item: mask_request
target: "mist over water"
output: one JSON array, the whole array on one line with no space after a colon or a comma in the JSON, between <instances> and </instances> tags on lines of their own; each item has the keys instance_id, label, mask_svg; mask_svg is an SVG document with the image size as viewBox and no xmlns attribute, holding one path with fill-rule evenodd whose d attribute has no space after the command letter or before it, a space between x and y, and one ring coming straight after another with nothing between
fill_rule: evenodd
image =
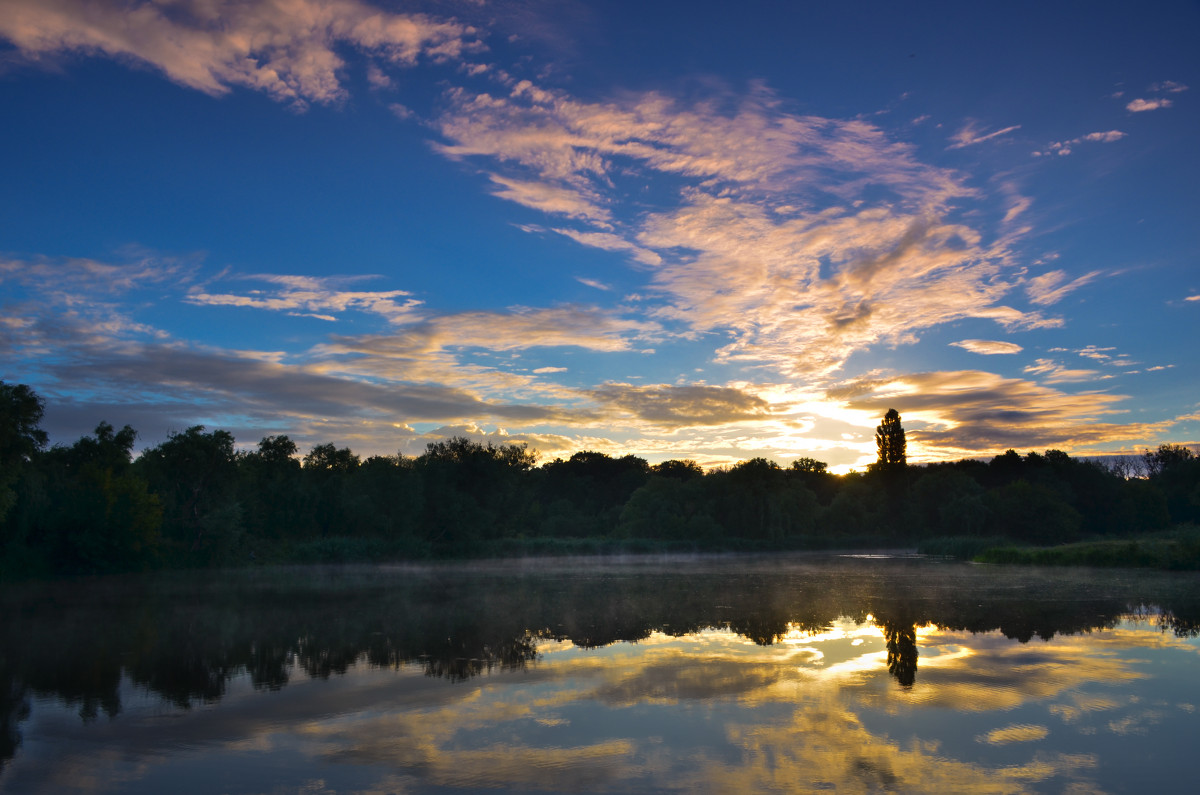
<instances>
[{"instance_id":1,"label":"mist over water","mask_svg":"<svg viewBox=\"0 0 1200 795\"><path fill-rule=\"evenodd\" d=\"M0 790L7 792L423 792L486 789L500 791L860 791L1055 792L1074 787L1107 792L1186 789L1191 739L1200 727L1200 577L1194 574L987 567L916 559L792 555L502 561L467 565L281 568L96 579L9 587L0 592Z\"/></svg>"}]
</instances>

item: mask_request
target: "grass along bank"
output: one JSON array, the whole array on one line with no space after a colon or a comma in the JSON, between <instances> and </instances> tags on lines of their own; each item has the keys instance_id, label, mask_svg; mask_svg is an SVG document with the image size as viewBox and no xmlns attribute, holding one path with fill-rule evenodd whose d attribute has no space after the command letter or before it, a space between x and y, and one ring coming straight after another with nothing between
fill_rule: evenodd
<instances>
[{"instance_id":1,"label":"grass along bank","mask_svg":"<svg viewBox=\"0 0 1200 795\"><path fill-rule=\"evenodd\" d=\"M1097 539L1046 547L1004 545L992 546L975 554L971 559L980 563L1074 566L1153 568L1171 570L1200 570L1200 527L1187 525L1156 533L1134 537Z\"/></svg>"}]
</instances>

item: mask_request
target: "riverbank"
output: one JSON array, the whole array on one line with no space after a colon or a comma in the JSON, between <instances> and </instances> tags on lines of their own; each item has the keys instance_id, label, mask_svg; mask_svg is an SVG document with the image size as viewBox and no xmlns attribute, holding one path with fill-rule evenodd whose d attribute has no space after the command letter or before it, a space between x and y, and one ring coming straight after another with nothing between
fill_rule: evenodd
<instances>
[{"instance_id":1,"label":"riverbank","mask_svg":"<svg viewBox=\"0 0 1200 795\"><path fill-rule=\"evenodd\" d=\"M1193 526L1182 526L1166 531L1134 537L1096 539L1048 547L1010 546L992 546L973 555L971 559L979 563L1073 566L1144 568L1171 570L1200 570L1200 528Z\"/></svg>"}]
</instances>

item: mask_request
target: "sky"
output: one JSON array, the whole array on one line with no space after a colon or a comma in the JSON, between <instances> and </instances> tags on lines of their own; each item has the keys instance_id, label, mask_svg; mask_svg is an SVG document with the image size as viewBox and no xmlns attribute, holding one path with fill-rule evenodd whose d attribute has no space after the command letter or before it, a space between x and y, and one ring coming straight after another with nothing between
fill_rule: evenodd
<instances>
[{"instance_id":1,"label":"sky","mask_svg":"<svg viewBox=\"0 0 1200 795\"><path fill-rule=\"evenodd\" d=\"M618 0L0 0L0 381L30 384L45 400L50 441L68 444L103 421L135 427L145 447L196 424L229 430L246 449L267 435L288 434L303 450L328 442L364 455L420 454L428 442L459 435L500 444L526 443L548 461L583 449L720 466L751 458L817 458L844 472L875 460L874 429L889 407L901 412L911 463L989 456L1011 449L1103 455L1200 440L1200 189L1200 5L1189 3L622 2Z\"/></svg>"}]
</instances>

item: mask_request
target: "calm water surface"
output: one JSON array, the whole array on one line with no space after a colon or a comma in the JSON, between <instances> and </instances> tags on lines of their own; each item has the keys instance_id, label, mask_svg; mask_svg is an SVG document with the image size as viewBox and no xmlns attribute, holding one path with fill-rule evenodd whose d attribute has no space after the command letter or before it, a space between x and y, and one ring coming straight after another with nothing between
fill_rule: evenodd
<instances>
[{"instance_id":1,"label":"calm water surface","mask_svg":"<svg viewBox=\"0 0 1200 795\"><path fill-rule=\"evenodd\" d=\"M1003 568L942 562L829 556L508 562L473 566L284 569L112 579L0 589L0 790L10 793L386 793L468 791L768 791L1131 792L1192 790L1200 725L1200 580L1193 574Z\"/></svg>"}]
</instances>

